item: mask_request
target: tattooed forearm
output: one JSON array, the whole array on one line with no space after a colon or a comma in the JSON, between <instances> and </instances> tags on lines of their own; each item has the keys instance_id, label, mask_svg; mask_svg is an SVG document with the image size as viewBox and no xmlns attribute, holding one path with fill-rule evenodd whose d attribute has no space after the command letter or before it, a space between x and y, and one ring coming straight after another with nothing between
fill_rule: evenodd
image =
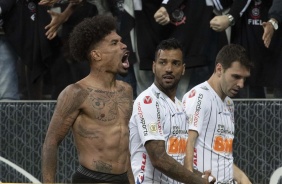
<instances>
[{"instance_id":1,"label":"tattooed forearm","mask_svg":"<svg viewBox=\"0 0 282 184\"><path fill-rule=\"evenodd\" d=\"M184 166L179 163L173 158L166 153L165 145L165 141L159 141L155 140L157 141L150 141L145 144L146 149L152 162L153 166L163 173L169 177L174 179L180 182L186 183L197 184L205 183L205 181L200 177L186 169Z\"/></svg>"}]
</instances>

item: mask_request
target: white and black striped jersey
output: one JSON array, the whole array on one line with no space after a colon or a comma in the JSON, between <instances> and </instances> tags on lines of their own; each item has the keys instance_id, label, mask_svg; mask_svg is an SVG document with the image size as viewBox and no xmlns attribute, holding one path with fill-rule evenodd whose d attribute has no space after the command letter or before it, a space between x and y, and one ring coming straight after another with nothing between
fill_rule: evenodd
<instances>
[{"instance_id":1,"label":"white and black striped jersey","mask_svg":"<svg viewBox=\"0 0 282 184\"><path fill-rule=\"evenodd\" d=\"M130 142L131 164L132 169L135 181L135 183L144 183L146 184L157 183L177 184L180 183L168 177L153 167L148 154L144 146L147 141L156 140L165 141L166 148L166 152L172 157L180 163L183 164L188 133L188 126L185 112L184 112L181 101L179 101L176 97L174 102L166 95L162 92L153 84L151 86L138 96L134 102L133 111L129 124L130 134Z\"/></svg>"},{"instance_id":2,"label":"white and black striped jersey","mask_svg":"<svg viewBox=\"0 0 282 184\"><path fill-rule=\"evenodd\" d=\"M233 178L233 162L232 145L234 137L234 105L232 100L228 97L226 97L223 102L221 99L208 83L207 81L198 85L185 94L182 101L185 111L188 117L189 130L197 131L199 135L195 144L194 153L194 158L193 162L195 168L202 172L209 170L211 170L213 175L217 181L216 183L229 183Z\"/></svg>"}]
</instances>

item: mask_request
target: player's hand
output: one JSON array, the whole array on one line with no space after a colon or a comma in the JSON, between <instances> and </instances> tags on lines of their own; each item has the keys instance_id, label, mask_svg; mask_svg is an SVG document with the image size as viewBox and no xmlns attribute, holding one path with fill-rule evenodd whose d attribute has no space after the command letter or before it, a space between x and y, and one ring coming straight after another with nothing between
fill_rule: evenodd
<instances>
[{"instance_id":1,"label":"player's hand","mask_svg":"<svg viewBox=\"0 0 282 184\"><path fill-rule=\"evenodd\" d=\"M53 12L55 11L48 10L47 12L49 13L51 17L51 21L50 24L49 24L44 28L48 31L45 34L49 40L53 39L57 34L59 28L61 24L63 24L65 22L63 18L61 13Z\"/></svg>"},{"instance_id":2,"label":"player's hand","mask_svg":"<svg viewBox=\"0 0 282 184\"><path fill-rule=\"evenodd\" d=\"M263 22L262 24L264 31L262 38L263 41L265 46L266 47L268 48L271 42L272 37L274 33L274 29L271 23L269 22Z\"/></svg>"},{"instance_id":3,"label":"player's hand","mask_svg":"<svg viewBox=\"0 0 282 184\"><path fill-rule=\"evenodd\" d=\"M157 23L161 25L165 25L169 23L170 21L169 15L166 9L167 8L161 7L156 11L155 15L154 13L154 18Z\"/></svg>"},{"instance_id":4,"label":"player's hand","mask_svg":"<svg viewBox=\"0 0 282 184\"><path fill-rule=\"evenodd\" d=\"M230 23L228 17L225 15L221 15L219 16L215 16L210 22L210 27L215 31L219 32L223 31L229 27Z\"/></svg>"},{"instance_id":5,"label":"player's hand","mask_svg":"<svg viewBox=\"0 0 282 184\"><path fill-rule=\"evenodd\" d=\"M207 171L205 171L203 176L202 174L202 178L207 179L205 180L209 182L206 183L214 184L216 180L214 176L211 175L211 171L209 170Z\"/></svg>"},{"instance_id":6,"label":"player's hand","mask_svg":"<svg viewBox=\"0 0 282 184\"><path fill-rule=\"evenodd\" d=\"M51 6L58 2L58 0L40 0L38 4L41 5L47 6Z\"/></svg>"}]
</instances>

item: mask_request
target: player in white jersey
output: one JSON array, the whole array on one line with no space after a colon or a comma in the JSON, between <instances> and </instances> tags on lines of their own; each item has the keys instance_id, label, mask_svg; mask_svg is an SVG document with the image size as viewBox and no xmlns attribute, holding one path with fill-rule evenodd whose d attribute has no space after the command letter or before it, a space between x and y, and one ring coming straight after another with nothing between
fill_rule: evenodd
<instances>
[{"instance_id":1,"label":"player in white jersey","mask_svg":"<svg viewBox=\"0 0 282 184\"><path fill-rule=\"evenodd\" d=\"M137 97L134 103L133 110L129 125L130 133L130 142L131 164L135 182L136 184L143 183L147 184L154 183L165 183L169 184L188 183L193 183L197 184L204 183L208 183L207 177L211 173L205 172L205 179L202 179L202 173L195 174L191 172L183 166L184 162L186 142L188 135L188 126L186 116L181 103L175 96L178 82L184 73L185 67L183 60L182 50L178 41L174 39L169 39L161 42L156 51L156 59L153 63L153 72L155 75L154 83Z\"/></svg>"},{"instance_id":2,"label":"player in white jersey","mask_svg":"<svg viewBox=\"0 0 282 184\"><path fill-rule=\"evenodd\" d=\"M188 117L189 127L189 135L187 145L187 153L185 167L192 171L194 168L200 171L211 170L213 176L217 179L216 183L221 184L227 184L237 182L241 184L249 184L251 183L245 173L236 166L233 162L232 145L234 137L234 104L230 97L235 96L244 85L245 79L250 76L250 69L252 64L248 58L245 49L238 45L233 44L223 47L218 54L216 60L216 66L213 75L205 82L196 86L184 95L182 102L186 113Z\"/></svg>"}]
</instances>

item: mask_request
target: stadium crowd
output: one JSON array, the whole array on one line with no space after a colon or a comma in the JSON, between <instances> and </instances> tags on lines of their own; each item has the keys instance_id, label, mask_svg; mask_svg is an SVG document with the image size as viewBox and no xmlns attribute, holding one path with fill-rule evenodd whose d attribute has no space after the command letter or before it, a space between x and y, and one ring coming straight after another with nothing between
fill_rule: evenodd
<instances>
[{"instance_id":1,"label":"stadium crowd","mask_svg":"<svg viewBox=\"0 0 282 184\"><path fill-rule=\"evenodd\" d=\"M278 98L282 97L282 78L281 74L282 64L282 35L280 25L282 18L281 14L282 4L279 0L270 1L266 0L226 1L200 0L156 0L152 1L140 0L55 0L51 1L25 0L14 0L8 1L0 0L1 29L0 66L0 100L34 100L57 99L59 93L68 85L83 78L89 72L88 63L84 61L75 61L69 52L68 43L68 37L75 25L85 18L101 14L112 14L118 21L118 32L130 51L130 68L127 76L118 76L118 79L128 82L133 88L134 98L150 85L154 78L151 68L154 57L154 49L160 41L172 37L178 39L184 47L184 61L186 65L186 72L179 85L176 97L181 98L191 88L207 79L213 71L216 53L226 44L235 43L239 44L246 48L250 58L255 64L251 72L251 77L247 80L245 89L236 97L241 98L266 98L271 97Z\"/></svg>"}]
</instances>

